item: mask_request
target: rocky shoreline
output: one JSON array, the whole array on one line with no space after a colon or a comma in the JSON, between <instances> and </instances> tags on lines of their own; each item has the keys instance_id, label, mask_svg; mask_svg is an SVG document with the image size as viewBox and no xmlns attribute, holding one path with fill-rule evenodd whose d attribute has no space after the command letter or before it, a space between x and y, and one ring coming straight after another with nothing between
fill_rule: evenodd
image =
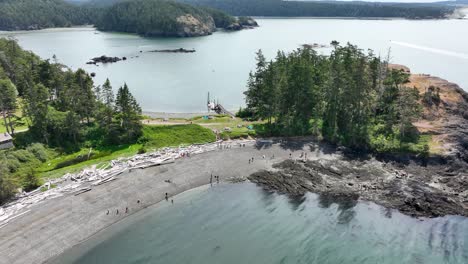
<instances>
[{"instance_id":1,"label":"rocky shoreline","mask_svg":"<svg viewBox=\"0 0 468 264\"><path fill-rule=\"evenodd\" d=\"M361 199L374 202L388 208L396 209L405 214L417 217L437 217L447 215L455 215L468 216L468 183L467 166L463 163L457 163L458 166L445 164L435 164L425 167L413 162L406 164L395 162L380 162L373 158L364 159L343 157L335 160L309 160L302 156L297 159L293 158L273 165L273 169L256 172L249 176L249 180L262 186L266 189L277 191L281 193L297 196L304 195L307 191L331 196L352 202Z\"/></svg>"}]
</instances>

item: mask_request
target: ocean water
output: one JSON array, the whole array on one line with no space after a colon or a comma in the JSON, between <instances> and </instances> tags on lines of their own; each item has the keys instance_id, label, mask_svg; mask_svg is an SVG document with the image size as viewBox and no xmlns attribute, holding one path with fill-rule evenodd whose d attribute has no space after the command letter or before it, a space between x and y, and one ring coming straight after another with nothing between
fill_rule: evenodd
<instances>
[{"instance_id":1,"label":"ocean water","mask_svg":"<svg viewBox=\"0 0 468 264\"><path fill-rule=\"evenodd\" d=\"M388 20L285 18L270 19L258 18L260 28L235 32L218 32L206 37L188 38L144 38L136 35L99 32L92 28L79 28L53 29L25 32L0 32L0 36L12 36L19 40L21 46L38 54L44 59L51 58L55 54L60 62L74 69L81 68L97 73L95 80L96 84L103 84L107 77L116 89L126 82L144 110L162 112L196 112L205 111L208 91L228 109L236 110L244 104L244 95L248 74L255 66L255 51L262 49L268 59L273 59L278 50L291 51L306 43L328 44L334 39L343 44L350 42L365 50L373 49L375 53L385 58L390 51L391 62L409 66L413 72L432 74L456 83L466 90L468 86L468 20ZM89 59L101 55L127 57L129 60L103 66L85 65ZM149 53L151 49L195 48L197 53L184 54L162 53ZM326 48L317 50L325 55L331 50Z\"/></svg>"},{"instance_id":2,"label":"ocean water","mask_svg":"<svg viewBox=\"0 0 468 264\"><path fill-rule=\"evenodd\" d=\"M343 202L338 204L329 197L311 194L301 197L291 197L267 191L251 183L225 184L199 188L174 197L174 204L163 202L138 213L116 224L55 259L51 263L97 264L102 263L124 264L157 263L172 264L192 263L196 264L235 263L269 264L273 263L360 264L370 263L393 264L415 264L468 263L468 218L453 216L431 219L418 219L409 217L369 202Z\"/></svg>"}]
</instances>

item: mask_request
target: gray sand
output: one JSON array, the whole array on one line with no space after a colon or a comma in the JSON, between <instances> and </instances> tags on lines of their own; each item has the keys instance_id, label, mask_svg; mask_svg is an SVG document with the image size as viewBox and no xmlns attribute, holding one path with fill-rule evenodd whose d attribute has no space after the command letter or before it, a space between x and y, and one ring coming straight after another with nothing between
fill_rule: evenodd
<instances>
[{"instance_id":1,"label":"gray sand","mask_svg":"<svg viewBox=\"0 0 468 264\"><path fill-rule=\"evenodd\" d=\"M289 154L293 152L293 157L297 158L302 149L310 149L306 144L296 143L294 145L282 146L278 144L260 147L248 146L241 148L234 146L230 149L213 151L181 159L172 164L124 173L117 180L95 187L91 191L78 196L70 195L46 201L31 208L31 211L18 217L0 229L0 263L10 264L23 263L42 263L87 239L101 230L131 214L165 199L166 191L171 196L210 183L210 174L219 175L221 180L225 180L231 177L247 177L252 173L262 169L269 169L273 163L289 158ZM332 155L323 155L321 151L316 151L315 154L309 154L309 158L328 156ZM248 159L252 157L256 158L254 163L249 165ZM129 207L129 213L125 213L125 207ZM274 153L275 159L270 159ZM264 154L267 159L261 159ZM142 202L137 205L137 199ZM292 146L296 151L290 150ZM171 183L164 182L169 179ZM119 214L115 215L118 208ZM111 211L108 216L107 210Z\"/></svg>"}]
</instances>

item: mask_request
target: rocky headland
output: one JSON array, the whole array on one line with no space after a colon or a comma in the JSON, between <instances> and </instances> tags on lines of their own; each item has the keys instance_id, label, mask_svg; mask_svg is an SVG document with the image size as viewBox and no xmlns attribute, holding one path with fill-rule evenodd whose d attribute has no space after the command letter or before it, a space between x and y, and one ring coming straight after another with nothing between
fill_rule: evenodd
<instances>
[{"instance_id":1,"label":"rocky headland","mask_svg":"<svg viewBox=\"0 0 468 264\"><path fill-rule=\"evenodd\" d=\"M425 157L408 154L391 154L357 153L344 148L331 148L341 156L333 160L327 159L311 160L307 158L307 151L298 156L293 156L288 160L275 164L271 170L265 170L250 174L249 179L267 189L293 195L302 195L309 191L352 202L361 199L374 202L412 216L423 217L435 217L447 215L459 215L468 216L468 94L456 84L425 74L411 74L407 86L417 88L421 96L420 103L423 109L422 118L413 124L422 135L431 135L430 148L430 155ZM390 66L410 73L408 68L400 65Z\"/></svg>"}]
</instances>

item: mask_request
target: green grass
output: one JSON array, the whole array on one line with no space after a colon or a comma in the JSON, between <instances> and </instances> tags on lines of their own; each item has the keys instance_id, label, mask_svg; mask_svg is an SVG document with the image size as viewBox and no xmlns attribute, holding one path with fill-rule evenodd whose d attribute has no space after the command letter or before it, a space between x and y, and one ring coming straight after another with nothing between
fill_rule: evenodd
<instances>
[{"instance_id":1,"label":"green grass","mask_svg":"<svg viewBox=\"0 0 468 264\"><path fill-rule=\"evenodd\" d=\"M236 120L227 115L210 115L214 118L210 119L203 119L203 116L198 116L191 119L189 120L192 121L195 123L229 123L235 120Z\"/></svg>"},{"instance_id":2,"label":"green grass","mask_svg":"<svg viewBox=\"0 0 468 264\"><path fill-rule=\"evenodd\" d=\"M127 157L135 155L142 148L153 150L165 147L176 147L182 145L198 144L212 142L216 140L214 133L209 129L194 124L191 125L155 126L143 126L143 136L139 143L130 145L116 146L109 146L92 149L86 148L72 154L62 155L58 155L50 160L42 164L36 171L41 178L57 178L62 176L67 173L75 173L87 167L94 165L98 167L106 167L109 161L122 157Z\"/></svg>"},{"instance_id":3,"label":"green grass","mask_svg":"<svg viewBox=\"0 0 468 264\"><path fill-rule=\"evenodd\" d=\"M232 139L236 139L243 138L245 139L249 137L250 136L254 137L256 134L255 130L250 130L245 127L238 128L236 127L237 128L232 128L232 130L230 131L224 131L220 133L221 138L225 140Z\"/></svg>"},{"instance_id":4,"label":"green grass","mask_svg":"<svg viewBox=\"0 0 468 264\"><path fill-rule=\"evenodd\" d=\"M159 126L144 126L143 131L144 135L142 139L146 148L150 149L152 148L156 148L185 145L198 144L212 142L216 140L214 133L209 129L200 126L195 124L189 124L185 125Z\"/></svg>"}]
</instances>

